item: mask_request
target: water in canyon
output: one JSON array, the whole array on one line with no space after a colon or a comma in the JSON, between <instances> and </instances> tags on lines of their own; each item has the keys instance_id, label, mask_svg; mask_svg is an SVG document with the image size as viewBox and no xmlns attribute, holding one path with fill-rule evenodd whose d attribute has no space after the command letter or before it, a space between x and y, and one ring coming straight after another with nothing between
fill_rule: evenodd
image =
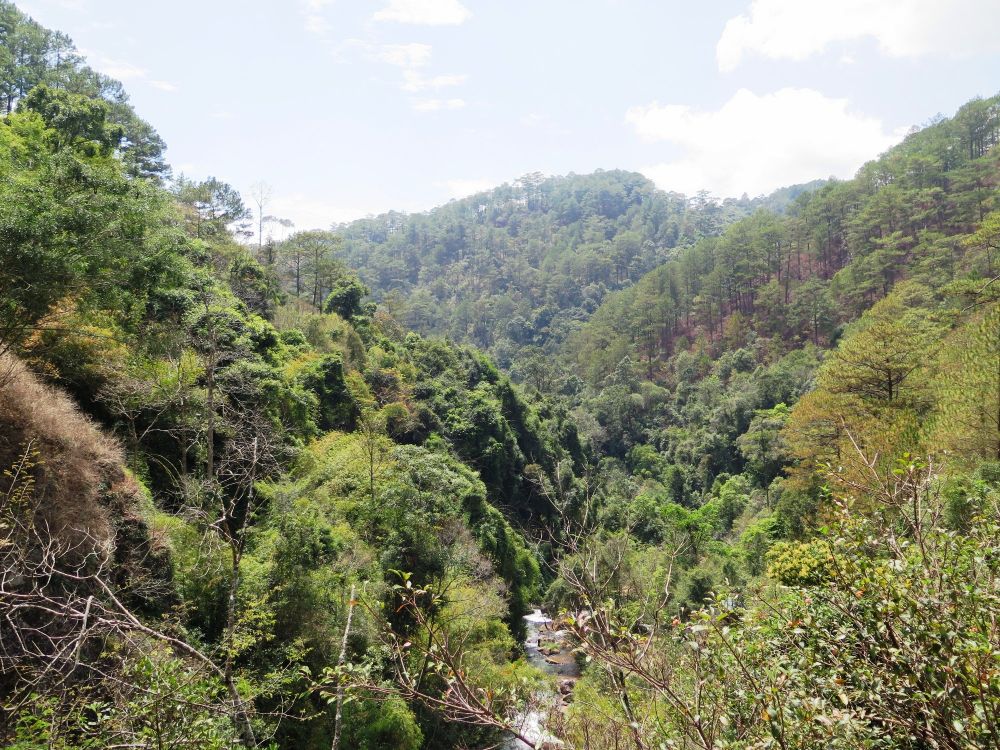
<instances>
[{"instance_id":1,"label":"water in canyon","mask_svg":"<svg viewBox=\"0 0 1000 750\"><path fill-rule=\"evenodd\" d=\"M525 616L527 635L524 646L527 661L540 670L556 679L556 688L542 696L542 704L528 711L521 719L521 733L539 748L559 748L563 744L545 729L546 717L562 710L571 697L572 687L581 672L566 640L566 632L553 627L552 620L537 608L532 614ZM519 739L513 738L505 746L506 750L523 750L529 746Z\"/></svg>"}]
</instances>

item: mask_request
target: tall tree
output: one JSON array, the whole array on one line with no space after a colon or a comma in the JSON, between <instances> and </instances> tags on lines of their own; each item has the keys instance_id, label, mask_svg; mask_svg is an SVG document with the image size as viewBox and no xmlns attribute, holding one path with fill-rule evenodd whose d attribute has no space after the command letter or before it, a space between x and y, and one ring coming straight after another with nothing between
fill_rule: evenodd
<instances>
[{"instance_id":1,"label":"tall tree","mask_svg":"<svg viewBox=\"0 0 1000 750\"><path fill-rule=\"evenodd\" d=\"M181 175L174 185L174 193L181 204L187 208L189 232L196 238L207 239L220 237L228 230L232 230L238 236L246 234L246 222L253 216L237 190L230 185L213 177L201 182L194 182Z\"/></svg>"}]
</instances>

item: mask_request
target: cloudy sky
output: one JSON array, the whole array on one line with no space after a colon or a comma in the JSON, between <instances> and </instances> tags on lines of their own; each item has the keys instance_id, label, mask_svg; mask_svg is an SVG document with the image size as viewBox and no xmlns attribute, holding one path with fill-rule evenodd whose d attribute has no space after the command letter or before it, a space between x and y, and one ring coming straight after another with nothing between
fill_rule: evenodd
<instances>
[{"instance_id":1,"label":"cloudy sky","mask_svg":"<svg viewBox=\"0 0 1000 750\"><path fill-rule=\"evenodd\" d=\"M754 195L818 177L848 177L862 164L938 113L950 114L966 100L1000 91L999 0L717 0L702 3L667 0L103 0L14 0L44 26L68 32L93 66L125 82L140 115L151 121L167 141L174 170L198 178L214 175L246 191L259 180L271 184L274 197L266 212L292 219L299 228L319 227L390 209L418 211L537 170L550 175L618 168L640 170L666 189L690 193L704 188L719 196Z\"/></svg>"}]
</instances>

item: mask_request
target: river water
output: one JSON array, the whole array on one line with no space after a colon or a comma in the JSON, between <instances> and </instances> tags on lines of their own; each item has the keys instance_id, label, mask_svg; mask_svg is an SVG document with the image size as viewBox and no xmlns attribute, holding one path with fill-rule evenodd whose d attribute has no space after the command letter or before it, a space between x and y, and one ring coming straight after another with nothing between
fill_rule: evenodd
<instances>
[{"instance_id":1,"label":"river water","mask_svg":"<svg viewBox=\"0 0 1000 750\"><path fill-rule=\"evenodd\" d=\"M538 747L559 747L563 744L545 730L545 720L547 715L561 710L575 681L579 676L580 670L567 645L565 631L552 629L552 620L537 608L533 613L524 617L527 627L527 637L524 645L526 661L557 680L558 688L543 696L543 706L528 712L522 718L521 725L522 733ZM523 750L529 746L518 739L512 738L503 746L507 750Z\"/></svg>"}]
</instances>

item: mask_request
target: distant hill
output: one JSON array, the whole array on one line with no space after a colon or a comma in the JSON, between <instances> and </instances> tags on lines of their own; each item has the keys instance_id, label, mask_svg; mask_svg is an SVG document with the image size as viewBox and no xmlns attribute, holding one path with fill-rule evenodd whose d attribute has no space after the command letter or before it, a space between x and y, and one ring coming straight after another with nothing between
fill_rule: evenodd
<instances>
[{"instance_id":1,"label":"distant hill","mask_svg":"<svg viewBox=\"0 0 1000 750\"><path fill-rule=\"evenodd\" d=\"M642 174L615 170L550 178L537 173L420 214L388 213L342 225L330 233L307 233L291 240L290 244L323 240L332 255L357 271L373 293L404 324L424 334L442 335L487 349L504 368L516 370L526 357L550 354L589 318L609 292L625 288L674 255L677 249L720 233L725 226L763 206L781 211L795 196L822 183L786 188L765 198L716 201L704 193L692 198L660 190ZM297 288L290 275L285 275L292 292Z\"/></svg>"},{"instance_id":2,"label":"distant hill","mask_svg":"<svg viewBox=\"0 0 1000 750\"><path fill-rule=\"evenodd\" d=\"M1000 183L1000 158L993 147L1000 139L1000 96L970 101L953 116L909 135L903 142L862 167L853 180L815 183L779 190L769 198L757 201L763 209L728 226L719 237L706 237L657 268L627 290L608 298L570 345L575 363L595 382L610 374L624 355L645 363L651 377L675 352L701 337L717 348L733 348L749 334L772 340L777 350L787 350L808 342L825 346L835 341L841 326L855 319L904 279L912 279L937 289L968 273L989 278L998 267L989 250L968 239L990 211L997 208L997 187Z\"/></svg>"}]
</instances>

